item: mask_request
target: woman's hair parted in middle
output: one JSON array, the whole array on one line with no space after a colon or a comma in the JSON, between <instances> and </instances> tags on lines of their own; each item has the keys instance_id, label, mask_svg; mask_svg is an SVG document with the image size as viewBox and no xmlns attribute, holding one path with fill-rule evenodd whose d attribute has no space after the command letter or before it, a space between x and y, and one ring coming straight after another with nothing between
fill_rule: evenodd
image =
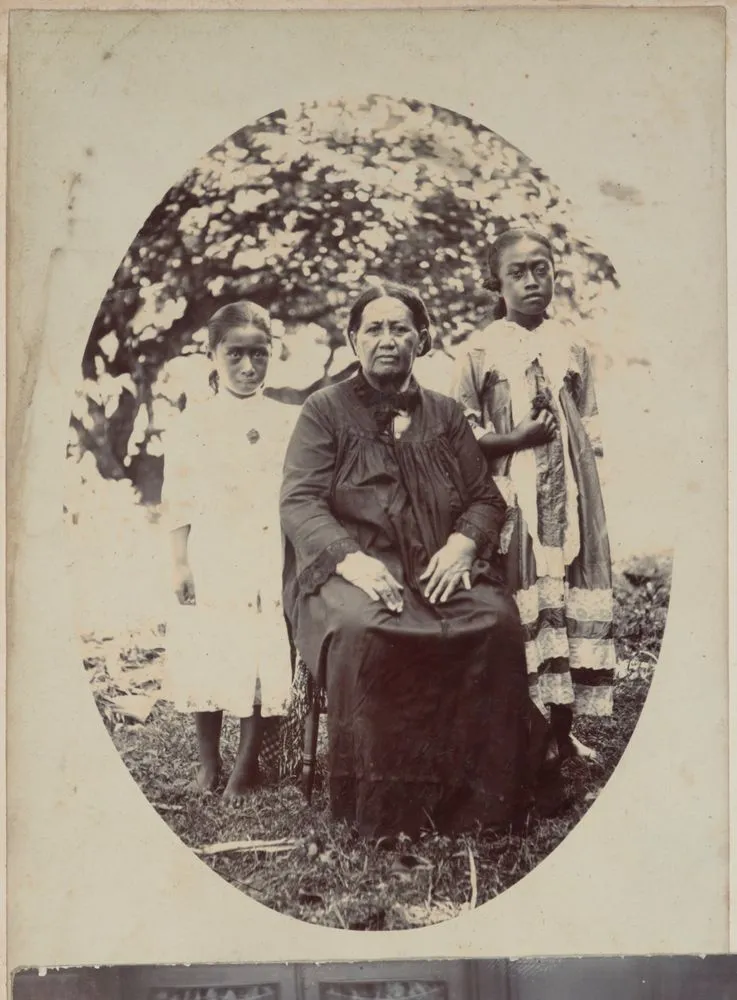
<instances>
[{"instance_id":1,"label":"woman's hair parted in middle","mask_svg":"<svg viewBox=\"0 0 737 1000\"><path fill-rule=\"evenodd\" d=\"M415 326L420 335L420 346L418 352L418 357L426 354L432 346L430 334L431 319L428 310L419 294L409 287L395 282L383 282L372 286L364 290L353 303L350 310L348 321L348 332L349 342L353 345L355 335L360 326L364 310L368 304L380 298L394 298L404 303L410 312Z\"/></svg>"},{"instance_id":2,"label":"woman's hair parted in middle","mask_svg":"<svg viewBox=\"0 0 737 1000\"><path fill-rule=\"evenodd\" d=\"M554 263L552 245L547 238L533 229L524 227L508 229L497 237L490 246L488 250L487 260L489 276L484 285L496 295L496 301L493 309L494 319L502 319L506 314L506 305L501 295L501 279L500 270L501 258L504 250L523 239L527 239L538 243L545 251L549 257L552 265Z\"/></svg>"},{"instance_id":3,"label":"woman's hair parted in middle","mask_svg":"<svg viewBox=\"0 0 737 1000\"><path fill-rule=\"evenodd\" d=\"M227 335L228 331L237 327L254 326L265 334L271 345L272 337L270 316L267 310L253 302L246 300L236 302L226 305L217 310L210 318L207 325L208 333L208 345L210 353L214 352ZM209 383L213 392L217 394L219 387L219 378L217 372L214 368L209 377Z\"/></svg>"}]
</instances>

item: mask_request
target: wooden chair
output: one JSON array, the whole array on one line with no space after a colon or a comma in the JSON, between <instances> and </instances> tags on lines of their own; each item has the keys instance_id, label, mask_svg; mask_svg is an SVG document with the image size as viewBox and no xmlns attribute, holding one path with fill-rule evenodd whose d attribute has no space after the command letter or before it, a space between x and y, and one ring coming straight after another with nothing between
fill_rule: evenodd
<instances>
[{"instance_id":1,"label":"wooden chair","mask_svg":"<svg viewBox=\"0 0 737 1000\"><path fill-rule=\"evenodd\" d=\"M315 681L295 646L293 648L294 688L302 705L299 715L302 721L301 748L301 765L300 788L308 804L311 803L317 760L317 749L321 709L323 705L320 686Z\"/></svg>"},{"instance_id":2,"label":"wooden chair","mask_svg":"<svg viewBox=\"0 0 737 1000\"><path fill-rule=\"evenodd\" d=\"M305 718L301 781L301 790L308 804L311 803L314 784L320 716L320 690L313 682L309 707Z\"/></svg>"}]
</instances>

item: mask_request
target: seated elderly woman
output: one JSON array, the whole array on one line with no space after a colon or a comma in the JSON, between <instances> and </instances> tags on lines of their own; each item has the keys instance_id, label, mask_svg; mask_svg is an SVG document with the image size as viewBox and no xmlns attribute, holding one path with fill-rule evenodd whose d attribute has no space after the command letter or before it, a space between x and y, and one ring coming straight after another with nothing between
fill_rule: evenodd
<instances>
[{"instance_id":1,"label":"seated elderly woman","mask_svg":"<svg viewBox=\"0 0 737 1000\"><path fill-rule=\"evenodd\" d=\"M557 770L546 763L548 725L529 699L521 623L494 556L506 505L486 471L483 456L457 402L419 387L412 374L414 359L429 349L429 317L421 298L402 286L371 287L353 303L347 330L361 367L356 376L312 394L303 407L286 455L280 514L286 541L284 607L295 643L315 679L327 688L330 801L334 817L352 820L366 836L415 835L427 824L445 832L509 824L526 814L533 798L545 788L546 812L557 795Z\"/></svg>"}]
</instances>

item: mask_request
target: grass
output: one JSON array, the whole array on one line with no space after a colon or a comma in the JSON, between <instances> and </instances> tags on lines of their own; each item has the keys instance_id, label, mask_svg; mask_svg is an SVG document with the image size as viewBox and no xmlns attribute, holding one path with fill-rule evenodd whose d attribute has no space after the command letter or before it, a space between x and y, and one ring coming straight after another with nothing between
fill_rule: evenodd
<instances>
[{"instance_id":1,"label":"grass","mask_svg":"<svg viewBox=\"0 0 737 1000\"><path fill-rule=\"evenodd\" d=\"M600 765L573 760L565 764L564 776L573 805L559 818L531 820L523 833L487 833L481 830L453 839L428 832L418 842L401 844L389 850L358 837L349 825L331 821L325 790L318 788L309 807L292 781L260 788L239 811L223 805L218 795L198 796L189 789L197 761L191 719L177 714L168 703L159 701L144 724L131 725L111 707L110 693L128 689L148 690L156 684L148 675L160 652L138 645L123 651L124 666L114 681L105 669L104 652L85 660L98 704L116 746L147 799L184 843L193 848L235 840L287 838L295 844L288 853L227 852L201 859L239 890L277 911L308 922L346 929L391 930L419 927L449 919L491 899L518 881L544 859L585 815L621 759L642 711L662 640L670 590L670 557L645 557L619 568L615 580L617 647L620 670L615 689L615 712L611 718L577 720L576 735L600 751ZM237 722L227 719L223 730L223 753L226 772L236 752ZM120 680L125 672L132 676L131 682Z\"/></svg>"}]
</instances>

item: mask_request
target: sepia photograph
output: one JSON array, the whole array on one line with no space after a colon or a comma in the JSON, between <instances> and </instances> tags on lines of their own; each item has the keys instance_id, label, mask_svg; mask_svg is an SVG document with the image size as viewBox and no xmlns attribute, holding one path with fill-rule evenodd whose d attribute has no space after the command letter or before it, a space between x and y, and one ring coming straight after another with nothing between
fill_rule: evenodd
<instances>
[{"instance_id":1,"label":"sepia photograph","mask_svg":"<svg viewBox=\"0 0 737 1000\"><path fill-rule=\"evenodd\" d=\"M71 411L66 512L84 670L103 722L149 804L206 865L259 902L300 919L348 929L395 930L444 921L491 899L527 874L556 847L591 807L624 753L646 699L664 633L671 583L671 538L616 514L614 539L606 518L634 471L622 462L632 424L653 432L653 376L660 359L636 340L607 341L619 288L616 265L578 226L570 203L544 170L497 133L450 110L405 98L371 95L278 111L235 133L209 152L151 211L116 272L91 330Z\"/></svg>"},{"instance_id":2,"label":"sepia photograph","mask_svg":"<svg viewBox=\"0 0 737 1000\"><path fill-rule=\"evenodd\" d=\"M681 975L626 959L567 966L503 956L723 953L729 943L726 196L723 12L715 9L499 10L480 11L75 11L13 12L10 37L8 495L8 724L9 960L19 997L69 990L152 1000L474 1000L577 993L614 998L615 989L670 996ZM709 964L684 959L694 983L716 988Z\"/></svg>"},{"instance_id":3,"label":"sepia photograph","mask_svg":"<svg viewBox=\"0 0 737 1000\"><path fill-rule=\"evenodd\" d=\"M161 966L17 970L13 979L12 1000L623 1000L734 1000L737 996L737 955L712 955L706 956L585 957L478 960L339 963L281 965Z\"/></svg>"}]
</instances>

